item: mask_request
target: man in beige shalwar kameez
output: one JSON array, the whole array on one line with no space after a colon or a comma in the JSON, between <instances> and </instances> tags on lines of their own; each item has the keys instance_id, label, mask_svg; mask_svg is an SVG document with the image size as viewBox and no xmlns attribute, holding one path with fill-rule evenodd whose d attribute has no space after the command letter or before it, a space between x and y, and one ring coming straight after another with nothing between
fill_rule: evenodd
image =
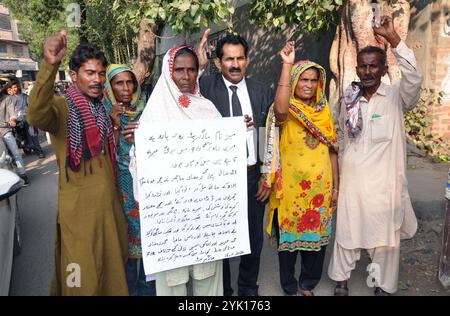
<instances>
[{"instance_id":1,"label":"man in beige shalwar kameez","mask_svg":"<svg viewBox=\"0 0 450 316\"><path fill-rule=\"evenodd\" d=\"M372 260L368 285L375 286L375 295L388 295L397 291L399 264L400 239L413 237L417 228L417 222L408 194L406 174L405 137L403 113L413 108L419 99L422 77L412 50L408 48L395 31L391 17L383 17L379 27L374 27L375 34L386 39L398 61L402 76L400 81L390 86L380 82L381 78L387 71L385 50L375 47L367 47L358 53L356 73L362 82L352 84L344 94L339 120L340 132L339 138L341 170L340 190L338 203L335 244L328 272L330 278L338 282L334 294L340 296L348 295L347 281L359 258L361 249L366 249Z\"/></svg>"},{"instance_id":2,"label":"man in beige shalwar kameez","mask_svg":"<svg viewBox=\"0 0 450 316\"><path fill-rule=\"evenodd\" d=\"M66 53L67 34L64 30L58 34L47 38L43 46L44 56L31 94L27 118L30 124L50 133L51 141L58 165L58 208L56 222L55 267L51 290L51 295L82 296L128 295L125 268L128 253L127 224L120 199L114 172L115 160L113 129L102 102L102 86L105 81L107 61L104 54L88 43L81 44L73 51L69 64L72 83L64 97L54 95L55 76Z\"/></svg>"}]
</instances>

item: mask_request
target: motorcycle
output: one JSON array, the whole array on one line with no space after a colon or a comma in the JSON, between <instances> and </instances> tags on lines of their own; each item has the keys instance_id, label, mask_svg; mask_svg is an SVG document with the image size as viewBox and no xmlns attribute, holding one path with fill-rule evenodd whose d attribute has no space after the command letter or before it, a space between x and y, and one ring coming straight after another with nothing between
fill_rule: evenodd
<instances>
[{"instance_id":1,"label":"motorcycle","mask_svg":"<svg viewBox=\"0 0 450 316\"><path fill-rule=\"evenodd\" d=\"M32 150L32 148L30 147L27 135L27 130L28 126L25 121L21 120L16 122L16 127L12 127L8 124L10 123L6 122L0 123L0 127L11 127L14 138L15 138L18 148L22 150L26 155L31 154Z\"/></svg>"},{"instance_id":2,"label":"motorcycle","mask_svg":"<svg viewBox=\"0 0 450 316\"><path fill-rule=\"evenodd\" d=\"M24 154L28 155L31 154L32 150L30 147L28 140L27 133L28 124L26 124L26 122L22 120L23 121L17 121L16 126L12 128L12 131L17 143L18 147L23 150Z\"/></svg>"},{"instance_id":3,"label":"motorcycle","mask_svg":"<svg viewBox=\"0 0 450 316\"><path fill-rule=\"evenodd\" d=\"M12 160L7 151L2 139L0 139L0 296L8 295L10 286L12 269L13 258L19 254L22 248L22 242L20 222L20 216L18 204L17 194L23 186L22 181L18 175L13 172Z\"/></svg>"}]
</instances>

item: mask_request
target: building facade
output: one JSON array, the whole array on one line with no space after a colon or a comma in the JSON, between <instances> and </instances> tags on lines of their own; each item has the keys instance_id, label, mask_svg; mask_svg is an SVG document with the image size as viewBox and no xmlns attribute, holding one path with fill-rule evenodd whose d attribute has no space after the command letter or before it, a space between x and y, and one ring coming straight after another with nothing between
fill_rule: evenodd
<instances>
[{"instance_id":1,"label":"building facade","mask_svg":"<svg viewBox=\"0 0 450 316\"><path fill-rule=\"evenodd\" d=\"M38 69L38 63L31 58L28 44L20 38L18 27L18 21L13 18L8 8L0 4L0 73L9 73L14 75L24 81L35 81L35 75Z\"/></svg>"}]
</instances>

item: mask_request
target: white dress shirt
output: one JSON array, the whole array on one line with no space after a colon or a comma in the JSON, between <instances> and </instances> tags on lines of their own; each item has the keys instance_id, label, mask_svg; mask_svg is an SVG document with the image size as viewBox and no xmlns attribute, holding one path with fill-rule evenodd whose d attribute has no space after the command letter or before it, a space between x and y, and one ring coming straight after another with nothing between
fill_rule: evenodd
<instances>
[{"instance_id":1,"label":"white dress shirt","mask_svg":"<svg viewBox=\"0 0 450 316\"><path fill-rule=\"evenodd\" d=\"M253 119L253 114L252 110L251 103L245 79L241 80L238 84L234 84L230 82L224 77L222 76L228 92L229 98L230 116L233 117L232 102L232 96L233 92L230 88L231 85L237 86L237 95L239 99L242 109L242 114L247 115ZM247 165L252 166L256 164L256 131L254 127L252 127L247 129L247 144L248 150Z\"/></svg>"}]
</instances>

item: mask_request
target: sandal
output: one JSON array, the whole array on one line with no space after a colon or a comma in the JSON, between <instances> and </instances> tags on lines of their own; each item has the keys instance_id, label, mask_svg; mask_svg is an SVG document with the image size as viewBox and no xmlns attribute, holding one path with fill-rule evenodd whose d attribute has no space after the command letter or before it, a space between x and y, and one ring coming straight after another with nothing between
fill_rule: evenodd
<instances>
[{"instance_id":1,"label":"sandal","mask_svg":"<svg viewBox=\"0 0 450 316\"><path fill-rule=\"evenodd\" d=\"M390 293L387 292L380 288L381 287L376 287L374 291L375 296L390 296Z\"/></svg>"},{"instance_id":2,"label":"sandal","mask_svg":"<svg viewBox=\"0 0 450 316\"><path fill-rule=\"evenodd\" d=\"M299 288L298 291L298 295L301 296L315 296L313 292L313 291L306 290Z\"/></svg>"},{"instance_id":3,"label":"sandal","mask_svg":"<svg viewBox=\"0 0 450 316\"><path fill-rule=\"evenodd\" d=\"M346 284L340 284L338 283L335 288L334 292L334 296L349 296L349 290Z\"/></svg>"}]
</instances>

